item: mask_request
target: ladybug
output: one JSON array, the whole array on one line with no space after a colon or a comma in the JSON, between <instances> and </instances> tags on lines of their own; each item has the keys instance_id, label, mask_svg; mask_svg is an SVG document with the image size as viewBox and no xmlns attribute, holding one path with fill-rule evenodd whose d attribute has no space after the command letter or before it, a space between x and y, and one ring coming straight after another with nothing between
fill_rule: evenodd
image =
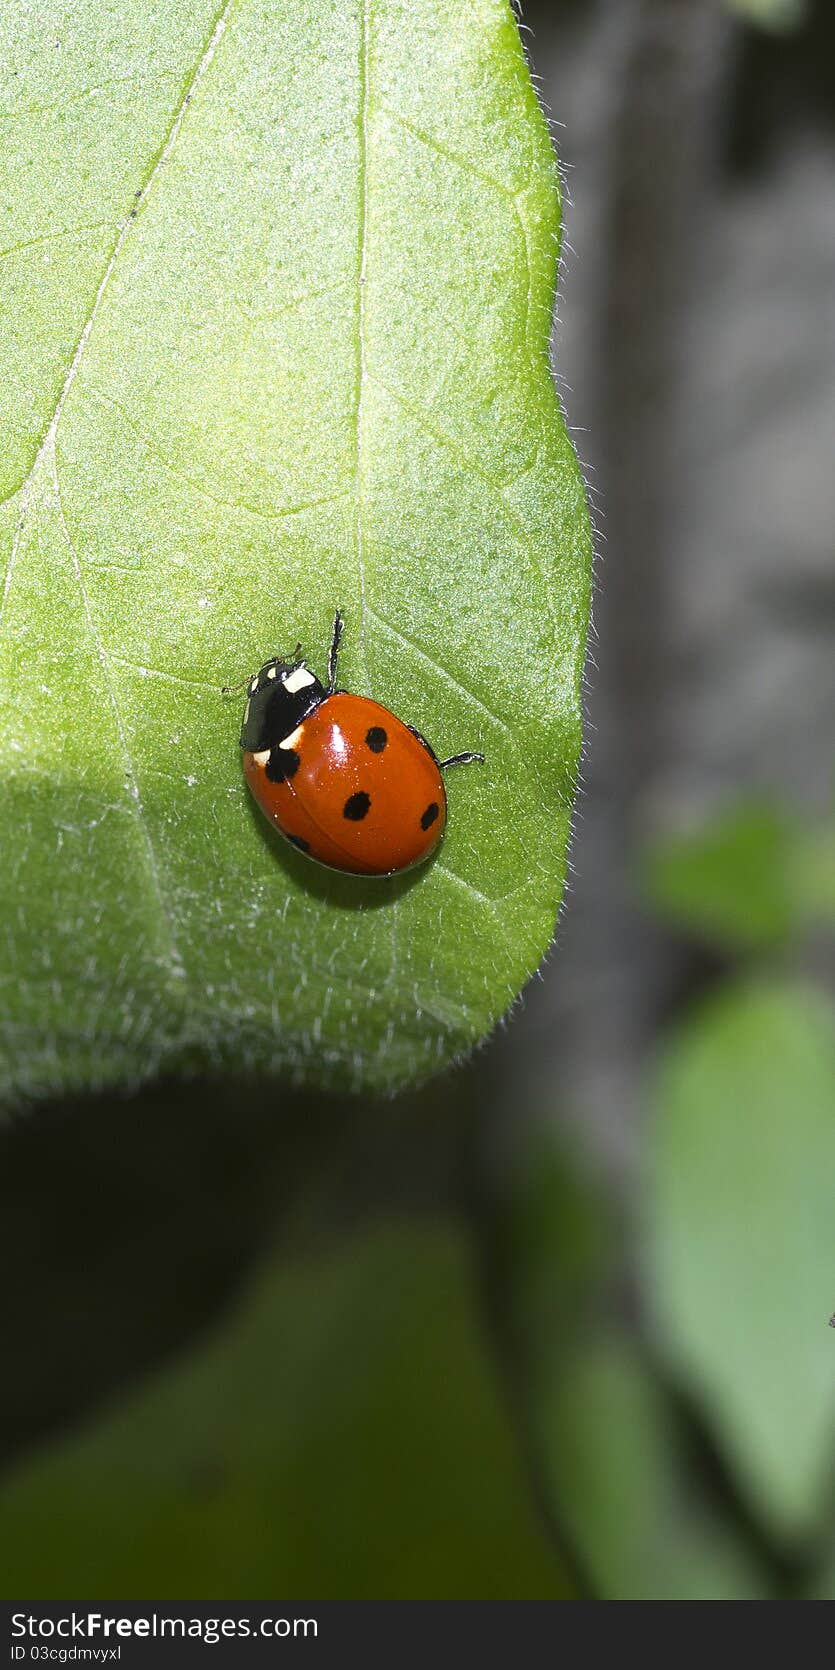
<instances>
[{"instance_id":1,"label":"ladybug","mask_svg":"<svg viewBox=\"0 0 835 1670\"><path fill-rule=\"evenodd\" d=\"M297 645L293 661L270 660L251 678L240 741L246 780L261 810L294 847L325 866L358 875L389 876L427 860L444 834L447 806L443 772L455 765L484 760L481 754L466 751L441 761L422 735L377 701L336 689L338 652L345 622L337 611L330 648L326 686L310 671Z\"/></svg>"}]
</instances>

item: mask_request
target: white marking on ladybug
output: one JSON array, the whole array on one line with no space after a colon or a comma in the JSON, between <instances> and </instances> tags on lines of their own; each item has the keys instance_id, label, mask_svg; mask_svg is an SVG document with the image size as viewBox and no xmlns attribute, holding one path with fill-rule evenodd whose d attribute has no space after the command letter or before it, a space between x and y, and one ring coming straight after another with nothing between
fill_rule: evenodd
<instances>
[{"instance_id":1,"label":"white marking on ladybug","mask_svg":"<svg viewBox=\"0 0 835 1670\"><path fill-rule=\"evenodd\" d=\"M302 736L304 727L300 724L293 733L279 742L278 746L282 749L286 750L290 750L296 747Z\"/></svg>"},{"instance_id":2,"label":"white marking on ladybug","mask_svg":"<svg viewBox=\"0 0 835 1670\"><path fill-rule=\"evenodd\" d=\"M273 666L269 668L267 676L269 680L275 680L277 676L277 668Z\"/></svg>"},{"instance_id":3,"label":"white marking on ladybug","mask_svg":"<svg viewBox=\"0 0 835 1670\"><path fill-rule=\"evenodd\" d=\"M258 675L252 678L249 688L249 692L251 696L257 692L258 688Z\"/></svg>"},{"instance_id":4,"label":"white marking on ladybug","mask_svg":"<svg viewBox=\"0 0 835 1670\"><path fill-rule=\"evenodd\" d=\"M299 666L284 680L284 687L289 693L293 694L315 682L314 676L303 666Z\"/></svg>"},{"instance_id":5,"label":"white marking on ladybug","mask_svg":"<svg viewBox=\"0 0 835 1670\"><path fill-rule=\"evenodd\" d=\"M251 708L251 703L248 699L245 710L244 722L246 723L249 720Z\"/></svg>"},{"instance_id":6,"label":"white marking on ladybug","mask_svg":"<svg viewBox=\"0 0 835 1670\"><path fill-rule=\"evenodd\" d=\"M267 749L262 751L253 753L253 759L258 766L265 767L270 757L271 750Z\"/></svg>"}]
</instances>

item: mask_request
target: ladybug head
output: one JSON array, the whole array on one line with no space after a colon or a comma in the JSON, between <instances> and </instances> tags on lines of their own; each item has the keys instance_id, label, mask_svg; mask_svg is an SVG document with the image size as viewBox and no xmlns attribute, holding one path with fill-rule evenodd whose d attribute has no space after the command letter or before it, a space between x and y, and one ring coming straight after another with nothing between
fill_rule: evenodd
<instances>
[{"instance_id":1,"label":"ladybug head","mask_svg":"<svg viewBox=\"0 0 835 1670\"><path fill-rule=\"evenodd\" d=\"M241 748L248 752L258 753L274 747L292 733L302 721L326 696L324 687L302 660L287 662L275 659L267 662L249 682L248 697L241 734Z\"/></svg>"}]
</instances>

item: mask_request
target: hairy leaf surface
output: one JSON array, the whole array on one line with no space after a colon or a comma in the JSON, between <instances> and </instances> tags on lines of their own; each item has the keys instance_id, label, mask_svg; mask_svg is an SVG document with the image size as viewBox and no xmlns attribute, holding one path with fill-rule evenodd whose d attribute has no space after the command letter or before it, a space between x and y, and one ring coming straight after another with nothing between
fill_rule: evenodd
<instances>
[{"instance_id":1,"label":"hairy leaf surface","mask_svg":"<svg viewBox=\"0 0 835 1670\"><path fill-rule=\"evenodd\" d=\"M0 26L3 143L0 523L1 1083L18 1093L138 1079L160 1068L247 1063L328 1084L391 1086L425 1074L473 1045L510 1003L548 946L559 904L579 742L579 681L588 607L589 535L582 485L548 369L548 338L558 253L558 179L549 139L506 0L226 0L66 0L43 15L14 0ZM348 618L341 682L389 704L445 753L481 747L488 762L450 777L450 831L432 868L391 882L359 882L321 872L275 839L249 802L239 763L240 707L218 691L300 640L320 671L335 607Z\"/></svg>"}]
</instances>

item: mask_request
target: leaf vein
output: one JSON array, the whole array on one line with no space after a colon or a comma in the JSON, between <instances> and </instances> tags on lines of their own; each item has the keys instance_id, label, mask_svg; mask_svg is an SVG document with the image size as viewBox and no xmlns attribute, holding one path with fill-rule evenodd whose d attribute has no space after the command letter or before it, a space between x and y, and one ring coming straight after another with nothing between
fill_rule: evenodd
<instances>
[{"instance_id":1,"label":"leaf vein","mask_svg":"<svg viewBox=\"0 0 835 1670\"><path fill-rule=\"evenodd\" d=\"M360 642L365 665L367 693L371 692L366 633L366 589L363 516L364 506L364 395L367 374L366 353L366 318L365 295L368 253L368 141L370 52L369 33L370 24L369 11L371 0L361 0L359 58L359 146L358 169L359 203L358 228L356 396L355 407L355 539L360 585Z\"/></svg>"},{"instance_id":2,"label":"leaf vein","mask_svg":"<svg viewBox=\"0 0 835 1670\"><path fill-rule=\"evenodd\" d=\"M57 232L48 233L31 239L25 240L0 251L0 260L5 259L21 251L63 240L77 235L83 232L112 229L112 223L107 221L98 223L87 223L67 228Z\"/></svg>"},{"instance_id":3,"label":"leaf vein","mask_svg":"<svg viewBox=\"0 0 835 1670\"><path fill-rule=\"evenodd\" d=\"M429 421L424 413L375 375L373 380L382 391L405 411L444 449L456 458L467 474L473 474L487 486L494 500L516 532L518 540L528 558L539 583L547 612L556 634L559 626L544 571L533 541L526 527L504 496L503 484L484 470L480 464L466 453L452 437Z\"/></svg>"},{"instance_id":4,"label":"leaf vein","mask_svg":"<svg viewBox=\"0 0 835 1670\"><path fill-rule=\"evenodd\" d=\"M61 527L70 555L88 627L101 668L123 756L128 790L146 852L147 866L168 944L167 958L170 974L182 978L185 973L183 961L177 946L169 906L165 896L156 854L148 826L139 787L137 774L113 680L108 655L95 622L78 555L67 524L58 472L56 452L53 446L51 454L51 473Z\"/></svg>"},{"instance_id":5,"label":"leaf vein","mask_svg":"<svg viewBox=\"0 0 835 1670\"><path fill-rule=\"evenodd\" d=\"M473 692L436 659L406 635L400 628L396 628L375 609L369 606L369 612L385 630L430 666L434 672L450 685L457 693L478 707L490 721L513 740L513 732L511 726L491 709Z\"/></svg>"},{"instance_id":6,"label":"leaf vein","mask_svg":"<svg viewBox=\"0 0 835 1670\"><path fill-rule=\"evenodd\" d=\"M420 128L400 111L390 105L383 105L382 110L416 138L419 142L445 160L453 163L462 171L469 174L498 193L513 204L515 193L501 181L460 153L444 144Z\"/></svg>"},{"instance_id":7,"label":"leaf vein","mask_svg":"<svg viewBox=\"0 0 835 1670\"><path fill-rule=\"evenodd\" d=\"M487 894L449 868L437 859L433 868L457 886L465 891L478 902L495 911L497 907L523 889L518 887L498 896L494 896ZM500 918L500 926L505 932L505 923Z\"/></svg>"},{"instance_id":8,"label":"leaf vein","mask_svg":"<svg viewBox=\"0 0 835 1670\"><path fill-rule=\"evenodd\" d=\"M219 507L241 511L271 523L275 523L304 511L337 501L348 496L349 488L291 505L276 511L267 511L239 499L227 500L211 492L205 485L178 468L169 461L146 433L133 420L124 406L114 398L97 388L91 388L90 392L93 397L117 411L125 424L168 474Z\"/></svg>"},{"instance_id":9,"label":"leaf vein","mask_svg":"<svg viewBox=\"0 0 835 1670\"><path fill-rule=\"evenodd\" d=\"M7 121L22 119L30 115L48 115L62 113L76 104L113 86L152 82L159 82L172 79L175 71L161 71L154 75L138 74L121 77L114 77L80 90L69 98L53 105L41 106L24 106L7 111L0 111L0 120Z\"/></svg>"},{"instance_id":10,"label":"leaf vein","mask_svg":"<svg viewBox=\"0 0 835 1670\"><path fill-rule=\"evenodd\" d=\"M225 0L197 66L186 79L182 97L172 120L163 144L153 161L144 183L137 194L133 209L122 224L111 251L91 307L83 326L55 405L30 467L15 492L26 486L34 474L38 464L56 438L58 426L68 397L79 370L97 315L123 246L138 212L144 205L161 169L167 161L175 144L194 90L214 57L217 47L226 29L229 13L236 0Z\"/></svg>"},{"instance_id":11,"label":"leaf vein","mask_svg":"<svg viewBox=\"0 0 835 1670\"><path fill-rule=\"evenodd\" d=\"M155 668L136 663L124 657L108 652L110 661L137 673L142 677L149 677L156 678L195 690L205 694L211 694L216 697L220 694L218 687L180 676Z\"/></svg>"}]
</instances>

